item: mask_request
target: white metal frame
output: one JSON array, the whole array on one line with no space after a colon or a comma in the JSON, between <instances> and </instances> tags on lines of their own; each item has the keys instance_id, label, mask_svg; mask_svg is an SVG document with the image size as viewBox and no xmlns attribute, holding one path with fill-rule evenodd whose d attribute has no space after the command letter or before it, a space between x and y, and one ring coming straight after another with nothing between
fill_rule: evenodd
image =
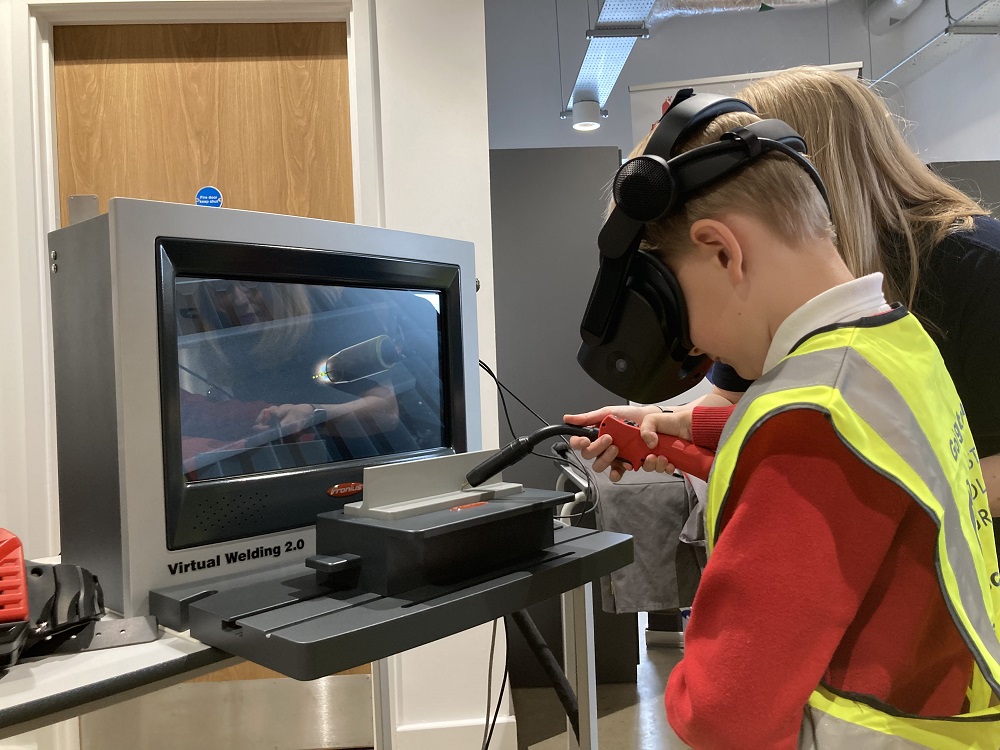
<instances>
[{"instance_id":1,"label":"white metal frame","mask_svg":"<svg viewBox=\"0 0 1000 750\"><path fill-rule=\"evenodd\" d=\"M570 685L576 694L578 702L579 741L575 735L567 718L567 750L598 750L597 698L595 656L593 583L588 583L561 595L561 603L565 672Z\"/></svg>"}]
</instances>

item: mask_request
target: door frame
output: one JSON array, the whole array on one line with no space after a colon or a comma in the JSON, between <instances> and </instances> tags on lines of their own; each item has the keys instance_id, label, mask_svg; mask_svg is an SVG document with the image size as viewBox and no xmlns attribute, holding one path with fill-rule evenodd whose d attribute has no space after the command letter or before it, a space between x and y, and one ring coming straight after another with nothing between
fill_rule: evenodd
<instances>
[{"instance_id":1,"label":"door frame","mask_svg":"<svg viewBox=\"0 0 1000 750\"><path fill-rule=\"evenodd\" d=\"M21 270L20 287L24 348L24 372L50 373L36 382L34 404L43 406L44 420L27 425L28 494L46 501L29 506L27 535L37 544L43 540L51 555L58 553L58 501L56 463L55 405L48 277L50 260L45 251L47 233L60 227L54 84L53 27L61 25L91 25L169 23L257 23L344 21L348 26L348 61L355 223L384 227L385 220L377 42L374 0L58 0L10 0L12 57L28 65L14 65L11 72L14 96L26 103L28 111L17 114L14 130L15 153L32 159L28 169L23 161L15 162L16 213ZM5 438L0 435L0 450L5 450Z\"/></svg>"},{"instance_id":2,"label":"door frame","mask_svg":"<svg viewBox=\"0 0 1000 750\"><path fill-rule=\"evenodd\" d=\"M17 439L17 429L0 433L0 452L16 447L27 465L25 495L36 498L23 509L27 516L27 536L54 555L59 551L55 410L50 302L48 279L50 260L46 251L47 233L60 227L60 212L55 111L53 37L54 26L159 23L240 23L346 22L355 222L382 227L385 222L377 43L374 0L105 0L10 0L11 86L15 101L21 103L13 123L16 244L18 278L10 281L19 287L25 377L31 372L48 374L33 380L27 408L30 415L42 406L43 420L25 423L27 447L9 445ZM78 748L76 722L63 722L43 730L53 747ZM391 717L394 673L373 674L373 688L387 694L380 708ZM386 744L392 724L384 721L375 727L378 744ZM0 52L8 40L0 38Z\"/></svg>"}]
</instances>

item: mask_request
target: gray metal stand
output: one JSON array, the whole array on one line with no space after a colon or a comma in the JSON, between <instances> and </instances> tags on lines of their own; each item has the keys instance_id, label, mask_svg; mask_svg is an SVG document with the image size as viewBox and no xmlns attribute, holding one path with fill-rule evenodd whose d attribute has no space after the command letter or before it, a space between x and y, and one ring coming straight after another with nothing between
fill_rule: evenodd
<instances>
[{"instance_id":1,"label":"gray metal stand","mask_svg":"<svg viewBox=\"0 0 1000 750\"><path fill-rule=\"evenodd\" d=\"M587 583L561 594L564 649L564 660L566 676L576 692L579 706L579 744L567 721L569 750L597 750L598 746L593 606L593 583Z\"/></svg>"},{"instance_id":2,"label":"gray metal stand","mask_svg":"<svg viewBox=\"0 0 1000 750\"><path fill-rule=\"evenodd\" d=\"M391 750L393 744L392 739L392 717L389 672L389 658L383 658L372 663L372 680L374 731L374 738L375 750Z\"/></svg>"}]
</instances>

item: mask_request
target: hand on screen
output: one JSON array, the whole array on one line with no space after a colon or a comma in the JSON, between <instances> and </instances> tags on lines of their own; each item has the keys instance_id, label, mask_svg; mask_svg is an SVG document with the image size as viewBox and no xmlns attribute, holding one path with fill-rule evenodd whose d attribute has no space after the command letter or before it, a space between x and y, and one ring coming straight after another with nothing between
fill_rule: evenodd
<instances>
[{"instance_id":1,"label":"hand on screen","mask_svg":"<svg viewBox=\"0 0 1000 750\"><path fill-rule=\"evenodd\" d=\"M315 409L312 404L283 404L275 406L269 406L261 410L254 425L254 430L259 432L271 429L279 429L282 434L292 434L316 425Z\"/></svg>"}]
</instances>

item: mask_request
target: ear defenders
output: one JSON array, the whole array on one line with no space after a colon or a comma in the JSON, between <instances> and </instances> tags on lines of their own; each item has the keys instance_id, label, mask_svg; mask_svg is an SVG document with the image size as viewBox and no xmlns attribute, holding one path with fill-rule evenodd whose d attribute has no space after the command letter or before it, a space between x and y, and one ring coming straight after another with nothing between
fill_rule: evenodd
<instances>
[{"instance_id":1,"label":"ear defenders","mask_svg":"<svg viewBox=\"0 0 1000 750\"><path fill-rule=\"evenodd\" d=\"M829 206L825 187L811 163L801 155L807 151L804 139L781 120L765 120L726 132L720 140L677 155L676 148L722 113L735 112L755 113L749 104L738 99L712 94L695 94L690 88L680 91L652 133L643 154L624 162L612 182L615 206L599 233L600 266L581 326L582 345L576 358L586 372L597 382L618 396L640 403L656 403L685 392L700 381L712 363L704 356L692 357L686 305L681 287L673 273L655 256L639 249L647 223L676 212L696 193L738 172L765 154L777 152L789 157L806 171Z\"/></svg>"}]
</instances>

